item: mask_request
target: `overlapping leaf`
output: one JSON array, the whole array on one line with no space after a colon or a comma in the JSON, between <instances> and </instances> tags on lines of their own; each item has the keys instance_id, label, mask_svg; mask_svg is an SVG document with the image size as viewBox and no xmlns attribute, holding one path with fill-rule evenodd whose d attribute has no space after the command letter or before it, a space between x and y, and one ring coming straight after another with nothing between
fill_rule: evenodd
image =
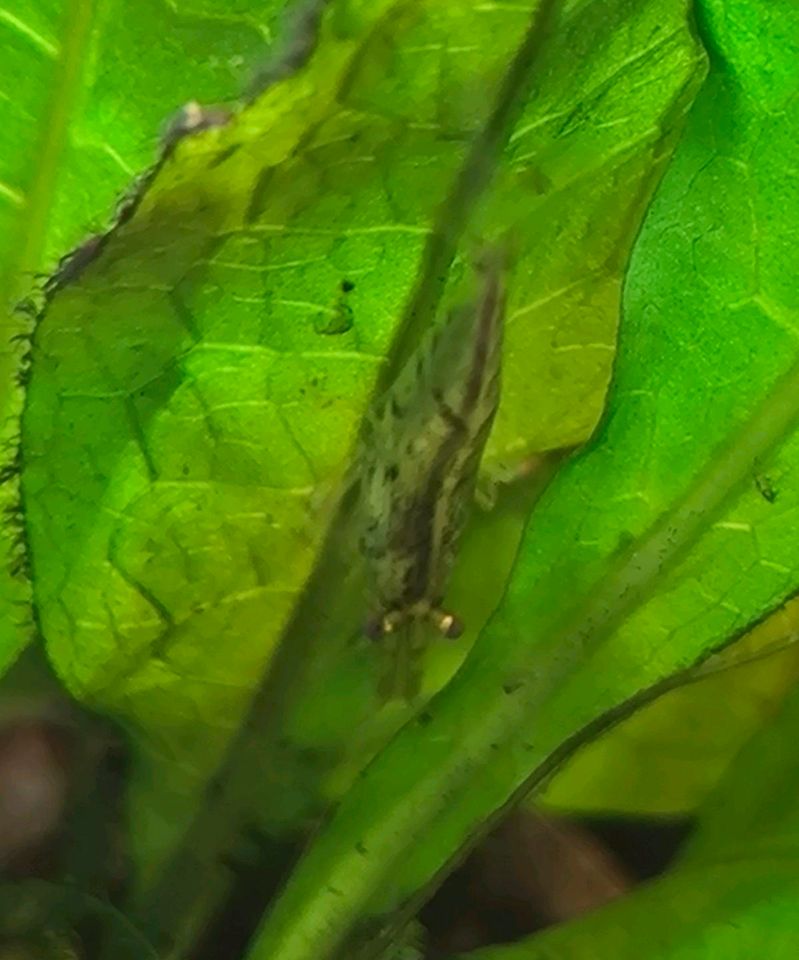
<instances>
[{"instance_id":1,"label":"overlapping leaf","mask_svg":"<svg viewBox=\"0 0 799 960\"><path fill-rule=\"evenodd\" d=\"M669 815L692 813L706 797L745 742L777 712L799 677L799 646L796 639L799 604L795 598L733 645L713 657L689 675L676 680L683 684L661 696L579 751L550 782L539 801L569 811Z\"/></svg>"},{"instance_id":2,"label":"overlapping leaf","mask_svg":"<svg viewBox=\"0 0 799 960\"><path fill-rule=\"evenodd\" d=\"M665 876L620 901L585 918L509 947L476 951L468 955L473 960L543 960L556 957L566 960L590 960L595 957L636 958L644 955L659 960L705 960L709 957L744 958L759 956L789 960L799 947L796 919L799 902L797 859L799 816L795 800L797 769L794 745L799 725L799 696L795 689L778 717L748 745L706 805L697 832L674 868Z\"/></svg>"},{"instance_id":3,"label":"overlapping leaf","mask_svg":"<svg viewBox=\"0 0 799 960\"><path fill-rule=\"evenodd\" d=\"M5 520L0 535L1 670L34 633L22 543L17 475L20 413L26 362L24 338L30 331L31 314L12 308L36 286L35 276L53 269L58 259L86 236L107 226L119 196L129 187L132 176L151 165L164 119L193 96L222 101L233 97L266 53L284 2L238 4L235 11L221 11L212 3L181 10L179 5L140 4L134 17L126 3L65 0L49 4L11 0L0 15L0 143L0 302L6 316L0 358L2 432L0 436L0 506Z\"/></svg>"},{"instance_id":4,"label":"overlapping leaf","mask_svg":"<svg viewBox=\"0 0 799 960\"><path fill-rule=\"evenodd\" d=\"M151 858L170 840L233 729L304 587L331 515L329 508L393 335L431 323L462 230L474 241L515 233L517 273L500 459L578 438L598 416L615 324L614 296L624 252L699 64L681 1L663 9L615 0L600 18L595 2L568 7L544 49L543 73L522 55L534 8L407 2L333 4L323 18L318 45L306 69L270 87L225 126L187 139L169 156L130 220L115 232L96 261L55 295L37 331L24 429L24 491L38 616L54 663L73 693L122 718L135 730L145 763L136 784L144 797L135 839ZM580 256L553 257L540 288L553 303L571 290L582 306L567 338L539 335L542 303L530 303L526 274L538 276L556 240ZM566 353L572 385L553 401L562 416L565 393L576 398L575 417L563 416L563 431L525 424L529 384L561 378ZM601 44L575 77L565 64L589 35ZM511 120L520 118L515 141L503 155ZM551 155L543 172L529 158L545 155L544 143ZM356 628L362 611L353 608L346 630Z\"/></svg>"},{"instance_id":5,"label":"overlapping leaf","mask_svg":"<svg viewBox=\"0 0 799 960\"><path fill-rule=\"evenodd\" d=\"M255 941L251 956L287 960L352 953L365 936L364 910L377 922L412 900L495 810L542 778L570 746L607 712L739 633L790 596L799 581L799 548L795 534L799 365L797 361L797 295L793 227L799 184L796 179L799 114L791 41L799 25L793 4L739 3L735 17L720 0L702 4L702 29L712 53L712 69L636 246L626 288L624 332L609 412L595 440L553 483L529 524L504 601L457 677L413 724L406 726L348 794L324 834L319 836ZM780 478L781 499L764 498L755 477L762 470Z\"/></svg>"}]
</instances>

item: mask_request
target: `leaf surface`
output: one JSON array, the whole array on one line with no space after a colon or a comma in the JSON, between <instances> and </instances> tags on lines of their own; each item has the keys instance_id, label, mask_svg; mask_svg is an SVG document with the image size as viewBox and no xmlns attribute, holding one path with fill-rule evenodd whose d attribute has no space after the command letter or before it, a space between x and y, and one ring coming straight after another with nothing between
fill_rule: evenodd
<instances>
[{"instance_id":1,"label":"leaf surface","mask_svg":"<svg viewBox=\"0 0 799 960\"><path fill-rule=\"evenodd\" d=\"M36 278L53 270L60 257L109 223L115 206L134 176L152 164L165 119L190 98L232 99L265 51L284 3L280 0L265 4L243 2L221 14L213 3L193 3L191 8L147 2L137 4L135 12L120 0L56 0L50 4L29 0L10 0L0 13L0 91L0 303L5 319L0 358L0 382L4 383L0 404L0 508L6 521L0 534L0 670L7 666L34 633L20 510L19 471L19 422L28 362L26 339L32 327L31 310L14 310L14 305L38 286Z\"/></svg>"},{"instance_id":2,"label":"leaf surface","mask_svg":"<svg viewBox=\"0 0 799 960\"><path fill-rule=\"evenodd\" d=\"M357 955L354 945L368 939L362 955L373 956L378 947L367 936L398 909L412 910L416 897L491 815L535 784L608 713L740 633L782 603L798 587L799 551L793 521L797 505L799 390L796 265L792 228L799 186L796 176L798 110L792 42L799 24L793 4L740 4L740 15L732 18L719 0L701 6L701 28L712 55L710 74L638 239L626 283L620 352L608 412L593 442L559 474L530 520L503 603L453 682L374 760L307 854L253 945L252 958ZM774 503L762 496L753 476L760 467L782 478L784 497ZM376 926L352 927L367 911Z\"/></svg>"},{"instance_id":3,"label":"leaf surface","mask_svg":"<svg viewBox=\"0 0 799 960\"><path fill-rule=\"evenodd\" d=\"M566 6L560 25L542 46L543 70L532 69L538 37L529 30L535 6L405 2L333 3L325 12L313 57L296 75L268 87L225 125L188 137L169 155L128 221L112 233L97 259L53 297L35 335L32 376L24 420L24 490L37 612L52 660L73 694L124 720L136 736L141 764L134 791L141 860L156 861L197 802L197 791L217 761L287 625L316 561L365 411L381 376L448 301L477 242L515 233L514 319L509 329L505 440L498 440L492 462L516 461L542 446L573 442L599 415L609 368L621 263L702 64L680 2L657 8L616 0L605 18L594 3ZM569 289L583 306L567 341L540 334L542 308ZM529 385L562 379L566 352L573 385L552 400L565 427L559 434L551 411L528 423ZM582 254L550 258L544 303L531 303L525 279L556 239ZM336 625L338 645L350 638L362 620L364 599L357 596ZM601 37L600 57L571 72L574 42L590 46ZM355 707L373 709L369 686L355 687ZM551 175L533 167L545 143L550 151ZM528 354L536 337L533 372L512 358ZM562 417L565 393L574 398L574 417ZM627 64L621 36L637 51Z\"/></svg>"},{"instance_id":4,"label":"leaf surface","mask_svg":"<svg viewBox=\"0 0 799 960\"><path fill-rule=\"evenodd\" d=\"M705 804L697 830L679 860L667 874L595 913L512 946L475 951L467 956L473 960L543 960L557 957L566 960L586 960L599 956L633 960L643 955L658 960L703 960L710 957L743 958L758 956L789 960L799 947L796 917L799 906L798 855L799 815L794 801L797 778L795 742L799 725L799 695L795 687L776 719L751 740Z\"/></svg>"},{"instance_id":5,"label":"leaf surface","mask_svg":"<svg viewBox=\"0 0 799 960\"><path fill-rule=\"evenodd\" d=\"M795 597L742 638L683 678L683 684L667 692L580 750L549 783L538 802L569 811L665 815L681 815L693 813L715 786L744 743L773 718L799 678L799 647L796 642L799 604Z\"/></svg>"}]
</instances>

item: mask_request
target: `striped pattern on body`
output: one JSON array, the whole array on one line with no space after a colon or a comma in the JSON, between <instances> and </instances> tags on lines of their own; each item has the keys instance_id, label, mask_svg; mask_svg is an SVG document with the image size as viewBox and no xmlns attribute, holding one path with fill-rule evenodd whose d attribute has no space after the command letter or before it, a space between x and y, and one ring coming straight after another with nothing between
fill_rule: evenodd
<instances>
[{"instance_id":1,"label":"striped pattern on body","mask_svg":"<svg viewBox=\"0 0 799 960\"><path fill-rule=\"evenodd\" d=\"M361 547L368 563L377 609L367 632L376 638L393 633L401 626L427 620L446 636L457 636L462 628L456 616L441 609L446 584L473 496L481 458L499 401L504 298L503 270L499 256L491 256L477 266L481 283L475 300L452 309L443 324L430 332L381 400L368 425L360 461L360 473L363 525Z\"/></svg>"}]
</instances>

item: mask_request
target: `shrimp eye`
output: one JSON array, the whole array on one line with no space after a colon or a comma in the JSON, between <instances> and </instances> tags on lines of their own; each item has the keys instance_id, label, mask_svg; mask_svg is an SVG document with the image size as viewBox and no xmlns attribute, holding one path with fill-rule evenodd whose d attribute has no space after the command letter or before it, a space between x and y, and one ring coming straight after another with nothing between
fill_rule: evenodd
<instances>
[{"instance_id":1,"label":"shrimp eye","mask_svg":"<svg viewBox=\"0 0 799 960\"><path fill-rule=\"evenodd\" d=\"M440 633L445 637L449 639L456 639L460 637L465 629L463 621L456 616L450 613L438 612L435 618L435 624Z\"/></svg>"}]
</instances>

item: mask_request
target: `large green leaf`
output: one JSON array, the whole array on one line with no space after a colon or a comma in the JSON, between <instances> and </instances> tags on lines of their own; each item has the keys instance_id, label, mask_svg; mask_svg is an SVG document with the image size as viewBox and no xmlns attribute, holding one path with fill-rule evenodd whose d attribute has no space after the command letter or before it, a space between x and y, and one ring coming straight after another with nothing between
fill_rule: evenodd
<instances>
[{"instance_id":1,"label":"large green leaf","mask_svg":"<svg viewBox=\"0 0 799 960\"><path fill-rule=\"evenodd\" d=\"M164 119L186 101L197 97L220 100L233 98L266 51L265 42L272 38L284 1L242 2L221 11L215 3L137 3L135 11L119 0L53 0L9 0L0 14L0 199L0 307L4 312L4 345L0 353L0 377L4 385L0 405L0 507L6 520L0 534L0 670L4 669L33 634L29 589L21 543L17 451L22 392L16 378L26 366L24 336L30 332L30 314L6 309L32 289L35 274L53 269L57 260L86 235L107 225L116 202L136 173L151 165Z\"/></svg>"},{"instance_id":2,"label":"large green leaf","mask_svg":"<svg viewBox=\"0 0 799 960\"><path fill-rule=\"evenodd\" d=\"M252 957L291 960L354 953L353 943L415 898L491 814L542 779L568 748L610 711L737 634L783 601L799 584L799 546L792 521L799 499L795 482L799 440L794 430L799 414L796 259L793 234L797 200L798 109L793 42L799 28L799 14L792 3L708 1L702 5L702 28L712 54L712 69L636 246L625 291L625 317L616 377L606 418L593 443L556 478L528 526L504 601L455 679L372 763L316 839L253 944ZM760 467L782 480L779 500L763 496L755 480Z\"/></svg>"},{"instance_id":3,"label":"large green leaf","mask_svg":"<svg viewBox=\"0 0 799 960\"><path fill-rule=\"evenodd\" d=\"M737 958L764 957L788 960L799 952L799 863L799 806L795 803L799 765L794 747L799 729L799 689L795 689L778 717L746 747L706 805L698 829L681 858L667 875L584 919L551 930L515 945L469 953L470 960L593 960L596 956L625 960L645 956L654 960L706 960L711 957Z\"/></svg>"},{"instance_id":4,"label":"large green leaf","mask_svg":"<svg viewBox=\"0 0 799 960\"><path fill-rule=\"evenodd\" d=\"M613 0L565 5L551 34L541 31L535 2L513 6L431 2L342 2L326 11L314 55L296 75L270 86L223 126L186 138L166 160L130 220L112 233L98 258L53 297L36 331L24 431L24 491L38 616L51 658L73 694L124 719L136 735L141 761L135 787L138 853L149 865L161 855L197 802L197 789L217 761L302 594L332 515L331 507L381 369L391 370L433 320L441 299L453 295L475 243L510 234L517 265L511 280L504 404L490 463L514 465L532 451L581 439L598 416L610 367L621 265L701 69L701 56L686 22L686 4ZM359 647L353 701L362 716L375 710L369 683L372 654ZM338 647L358 630L365 602L356 589L334 626ZM554 332L542 315L571 317ZM478 586L484 561L475 557ZM493 598L480 599L486 617Z\"/></svg>"},{"instance_id":5,"label":"large green leaf","mask_svg":"<svg viewBox=\"0 0 799 960\"><path fill-rule=\"evenodd\" d=\"M678 685L580 750L556 775L536 802L571 811L666 815L679 815L693 812L719 780L731 760L758 729L771 720L799 678L798 601L794 598L753 629L748 635L680 679Z\"/></svg>"}]
</instances>

